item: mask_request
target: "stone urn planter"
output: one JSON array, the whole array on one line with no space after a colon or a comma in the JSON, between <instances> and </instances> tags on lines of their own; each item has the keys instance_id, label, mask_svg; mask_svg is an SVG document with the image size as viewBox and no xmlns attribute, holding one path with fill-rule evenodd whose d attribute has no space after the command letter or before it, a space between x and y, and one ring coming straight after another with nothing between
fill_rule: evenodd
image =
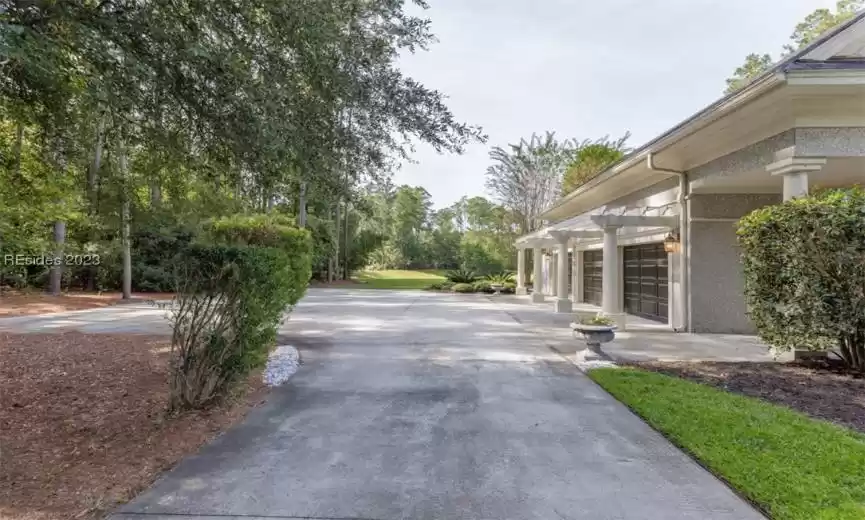
<instances>
[{"instance_id":1,"label":"stone urn planter","mask_svg":"<svg viewBox=\"0 0 865 520\"><path fill-rule=\"evenodd\" d=\"M612 324L598 323L599 324L587 323L572 323L571 326L575 337L579 334L584 340L586 344L586 349L577 353L578 358L585 361L598 360L603 360L607 358L601 350L601 345L611 342L615 337L616 326Z\"/></svg>"},{"instance_id":2,"label":"stone urn planter","mask_svg":"<svg viewBox=\"0 0 865 520\"><path fill-rule=\"evenodd\" d=\"M505 287L501 284L494 283L490 285L490 287L494 292L495 295L499 295L504 288Z\"/></svg>"}]
</instances>

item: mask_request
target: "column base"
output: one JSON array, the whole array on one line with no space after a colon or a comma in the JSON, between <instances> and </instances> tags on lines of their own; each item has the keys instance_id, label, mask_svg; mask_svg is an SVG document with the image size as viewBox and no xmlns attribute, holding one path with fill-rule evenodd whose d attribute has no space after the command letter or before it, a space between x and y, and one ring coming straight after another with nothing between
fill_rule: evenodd
<instances>
[{"instance_id":1,"label":"column base","mask_svg":"<svg viewBox=\"0 0 865 520\"><path fill-rule=\"evenodd\" d=\"M555 303L555 313L571 313L573 310L573 303L568 299L564 299L558 298Z\"/></svg>"},{"instance_id":2,"label":"column base","mask_svg":"<svg viewBox=\"0 0 865 520\"><path fill-rule=\"evenodd\" d=\"M517 287L514 293L518 296L524 296L528 294L528 292L527 288L523 287Z\"/></svg>"},{"instance_id":3,"label":"column base","mask_svg":"<svg viewBox=\"0 0 865 520\"><path fill-rule=\"evenodd\" d=\"M531 299L533 303L543 303L545 299L544 295L542 293L538 292L533 292L531 296Z\"/></svg>"}]
</instances>

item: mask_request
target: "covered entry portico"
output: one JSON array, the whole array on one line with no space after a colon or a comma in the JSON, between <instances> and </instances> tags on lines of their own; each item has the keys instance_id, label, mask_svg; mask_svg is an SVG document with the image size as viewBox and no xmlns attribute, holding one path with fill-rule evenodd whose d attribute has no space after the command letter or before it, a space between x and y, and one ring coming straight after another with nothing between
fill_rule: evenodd
<instances>
[{"instance_id":1,"label":"covered entry portico","mask_svg":"<svg viewBox=\"0 0 865 520\"><path fill-rule=\"evenodd\" d=\"M625 256L629 249L644 244L654 244L663 249L663 240L679 226L679 217L670 212L670 208L630 208L627 212L616 214L607 213L600 208L599 213L580 216L561 222L520 238L516 243L521 270L518 279L518 294L527 294L524 272L526 250L533 251L534 265L532 302L544 303L546 296L554 297L556 313L569 313L575 310L597 310L615 320L622 327L626 326L625 312L634 312L634 306L626 304L626 267ZM601 279L600 301L592 297L594 287L588 286L599 262ZM671 294L679 284L664 284L664 290L670 292L661 298L667 304L678 301L679 297ZM556 283L545 285L543 273L545 267L556 274L548 278ZM665 326L673 325L673 313L667 313ZM662 278L672 280L674 273L666 272ZM671 270L675 262L663 262ZM636 291L640 290L638 272ZM600 262L591 261L600 255ZM553 254L544 255L545 250Z\"/></svg>"}]
</instances>

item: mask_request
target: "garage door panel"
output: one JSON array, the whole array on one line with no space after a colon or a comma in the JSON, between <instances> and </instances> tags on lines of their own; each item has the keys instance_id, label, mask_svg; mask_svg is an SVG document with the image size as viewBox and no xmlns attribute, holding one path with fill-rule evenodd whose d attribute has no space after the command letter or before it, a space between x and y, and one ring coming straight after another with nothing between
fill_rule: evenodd
<instances>
[{"instance_id":1,"label":"garage door panel","mask_svg":"<svg viewBox=\"0 0 865 520\"><path fill-rule=\"evenodd\" d=\"M584 269L583 292L583 298L585 302L600 306L602 298L602 275L603 257L601 251L585 251L583 255Z\"/></svg>"},{"instance_id":2,"label":"garage door panel","mask_svg":"<svg viewBox=\"0 0 865 520\"><path fill-rule=\"evenodd\" d=\"M666 322L668 315L668 269L668 257L661 244L648 244L650 245L633 246L624 248L625 266L625 279L624 296L626 312L658 321Z\"/></svg>"}]
</instances>

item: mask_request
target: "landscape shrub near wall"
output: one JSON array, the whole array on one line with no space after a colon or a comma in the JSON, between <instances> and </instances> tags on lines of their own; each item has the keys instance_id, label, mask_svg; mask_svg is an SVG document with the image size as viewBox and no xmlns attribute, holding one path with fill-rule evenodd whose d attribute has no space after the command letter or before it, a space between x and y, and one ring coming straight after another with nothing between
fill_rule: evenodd
<instances>
[{"instance_id":1,"label":"landscape shrub near wall","mask_svg":"<svg viewBox=\"0 0 865 520\"><path fill-rule=\"evenodd\" d=\"M821 349L831 347L852 368L865 372L865 224L865 190L858 188L824 191L809 197L794 200L754 211L739 222L738 235L744 269L745 295L749 314L764 341L784 351L793 348Z\"/></svg>"},{"instance_id":2,"label":"landscape shrub near wall","mask_svg":"<svg viewBox=\"0 0 865 520\"><path fill-rule=\"evenodd\" d=\"M171 389L171 409L201 408L224 396L251 371L265 363L286 310L298 302L305 292L310 277L312 246L309 232L288 226L285 222L266 216L236 216L207 223L207 236L213 243L190 245L174 259L177 298L172 313L173 323Z\"/></svg>"}]
</instances>

